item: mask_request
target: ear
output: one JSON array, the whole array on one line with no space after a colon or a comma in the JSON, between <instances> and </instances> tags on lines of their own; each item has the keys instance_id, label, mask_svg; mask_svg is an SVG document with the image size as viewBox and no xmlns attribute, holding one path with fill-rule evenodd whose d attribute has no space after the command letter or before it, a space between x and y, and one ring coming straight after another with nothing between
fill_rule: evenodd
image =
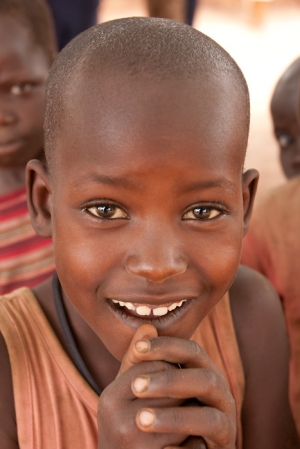
<instances>
[{"instance_id":1,"label":"ear","mask_svg":"<svg viewBox=\"0 0 300 449\"><path fill-rule=\"evenodd\" d=\"M252 213L259 177L258 171L254 169L250 169L243 173L242 181L243 199L244 220L243 231L243 237L247 233L249 226L250 220Z\"/></svg>"},{"instance_id":2,"label":"ear","mask_svg":"<svg viewBox=\"0 0 300 449\"><path fill-rule=\"evenodd\" d=\"M52 230L51 229L52 194L48 171L42 162L38 160L32 160L28 162L26 169L26 183L28 207L31 219L31 223L37 234L43 237L51 237Z\"/></svg>"}]
</instances>

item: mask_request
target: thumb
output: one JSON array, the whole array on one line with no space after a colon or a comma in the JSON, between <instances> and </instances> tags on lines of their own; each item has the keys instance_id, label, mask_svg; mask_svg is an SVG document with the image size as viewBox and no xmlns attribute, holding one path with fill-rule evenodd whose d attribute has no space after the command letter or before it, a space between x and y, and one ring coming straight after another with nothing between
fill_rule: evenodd
<instances>
[{"instance_id":1,"label":"thumb","mask_svg":"<svg viewBox=\"0 0 300 449\"><path fill-rule=\"evenodd\" d=\"M154 326L150 324L142 324L137 330L131 341L130 345L123 358L120 369L117 376L118 377L134 365L140 362L139 355L136 349L136 343L140 340L142 340L150 338L154 338L158 336L158 332Z\"/></svg>"}]
</instances>

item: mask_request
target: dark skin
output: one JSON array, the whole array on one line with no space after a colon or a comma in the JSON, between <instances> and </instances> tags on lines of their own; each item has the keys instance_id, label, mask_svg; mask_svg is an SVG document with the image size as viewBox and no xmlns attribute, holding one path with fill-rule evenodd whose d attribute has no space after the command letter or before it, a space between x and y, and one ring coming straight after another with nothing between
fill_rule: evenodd
<instances>
[{"instance_id":1,"label":"dark skin","mask_svg":"<svg viewBox=\"0 0 300 449\"><path fill-rule=\"evenodd\" d=\"M43 158L43 116L45 83L50 67L48 58L42 49L34 44L28 30L10 17L4 16L0 18L0 39L1 43L0 54L0 195L4 195L18 189L25 185L25 168L27 163L31 158Z\"/></svg>"},{"instance_id":2,"label":"dark skin","mask_svg":"<svg viewBox=\"0 0 300 449\"><path fill-rule=\"evenodd\" d=\"M300 175L300 128L298 115L300 68L300 62L294 63L287 71L285 75L280 80L274 92L271 103L271 111L274 129L274 133L279 145L280 153L280 159L283 171L287 178L292 178Z\"/></svg>"},{"instance_id":3,"label":"dark skin","mask_svg":"<svg viewBox=\"0 0 300 449\"><path fill-rule=\"evenodd\" d=\"M53 237L57 270L63 289L63 297L72 329L84 360L103 392L100 397L98 414L99 448L149 448L158 449L176 447L234 449L236 436L235 405L222 374L201 348L189 340L197 326L229 288L233 317L246 377L246 389L243 410L244 449L297 448L296 437L287 401L288 353L283 317L277 296L264 278L239 265L242 238L249 223L258 176L255 169L242 173L246 137L242 122L243 103L228 80L195 84L195 81L170 79L165 83L156 83L146 79L122 76L114 79L105 75L89 77L89 84L79 77L74 84L77 95L72 95L71 111L57 140L55 162L50 175L40 161L29 162L27 175L31 215L35 228L40 235ZM0 351L4 368L0 386L1 441L3 449L18 449L9 363L5 345L2 340ZM67 353L54 308L50 280L33 291ZM155 310L183 299L187 300L175 313L154 317L141 316L114 303L113 299Z\"/></svg>"}]
</instances>

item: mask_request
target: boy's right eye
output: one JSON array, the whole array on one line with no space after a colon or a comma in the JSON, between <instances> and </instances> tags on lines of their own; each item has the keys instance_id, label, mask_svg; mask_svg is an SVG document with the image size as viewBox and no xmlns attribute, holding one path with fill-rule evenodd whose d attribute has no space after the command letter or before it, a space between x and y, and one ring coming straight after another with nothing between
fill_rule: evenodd
<instances>
[{"instance_id":1,"label":"boy's right eye","mask_svg":"<svg viewBox=\"0 0 300 449\"><path fill-rule=\"evenodd\" d=\"M281 148L285 149L286 148L292 143L293 139L291 135L287 134L283 134L277 137L277 138Z\"/></svg>"},{"instance_id":2,"label":"boy's right eye","mask_svg":"<svg viewBox=\"0 0 300 449\"><path fill-rule=\"evenodd\" d=\"M10 89L10 93L16 96L24 95L30 93L34 87L32 83L18 83L13 85L12 85Z\"/></svg>"},{"instance_id":3,"label":"boy's right eye","mask_svg":"<svg viewBox=\"0 0 300 449\"><path fill-rule=\"evenodd\" d=\"M86 211L95 216L102 219L128 219L128 217L126 213L119 207L114 205L106 204L104 205L99 205L85 208Z\"/></svg>"}]
</instances>

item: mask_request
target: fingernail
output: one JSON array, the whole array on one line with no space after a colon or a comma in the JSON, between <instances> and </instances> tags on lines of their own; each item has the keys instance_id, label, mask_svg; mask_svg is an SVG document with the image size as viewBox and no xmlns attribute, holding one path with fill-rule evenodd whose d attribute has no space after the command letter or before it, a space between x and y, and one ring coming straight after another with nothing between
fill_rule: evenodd
<instances>
[{"instance_id":1,"label":"fingernail","mask_svg":"<svg viewBox=\"0 0 300 449\"><path fill-rule=\"evenodd\" d=\"M140 393L145 392L148 388L149 383L149 379L146 377L138 377L134 380L133 384L133 388L135 392Z\"/></svg>"},{"instance_id":2,"label":"fingernail","mask_svg":"<svg viewBox=\"0 0 300 449\"><path fill-rule=\"evenodd\" d=\"M156 415L150 410L143 410L139 412L139 417L138 417L140 425L144 427L149 427L153 425L155 421Z\"/></svg>"},{"instance_id":3,"label":"fingernail","mask_svg":"<svg viewBox=\"0 0 300 449\"><path fill-rule=\"evenodd\" d=\"M146 340L139 340L141 341L137 341L135 345L137 351L141 353L145 353L149 350L150 346L149 342Z\"/></svg>"}]
</instances>

